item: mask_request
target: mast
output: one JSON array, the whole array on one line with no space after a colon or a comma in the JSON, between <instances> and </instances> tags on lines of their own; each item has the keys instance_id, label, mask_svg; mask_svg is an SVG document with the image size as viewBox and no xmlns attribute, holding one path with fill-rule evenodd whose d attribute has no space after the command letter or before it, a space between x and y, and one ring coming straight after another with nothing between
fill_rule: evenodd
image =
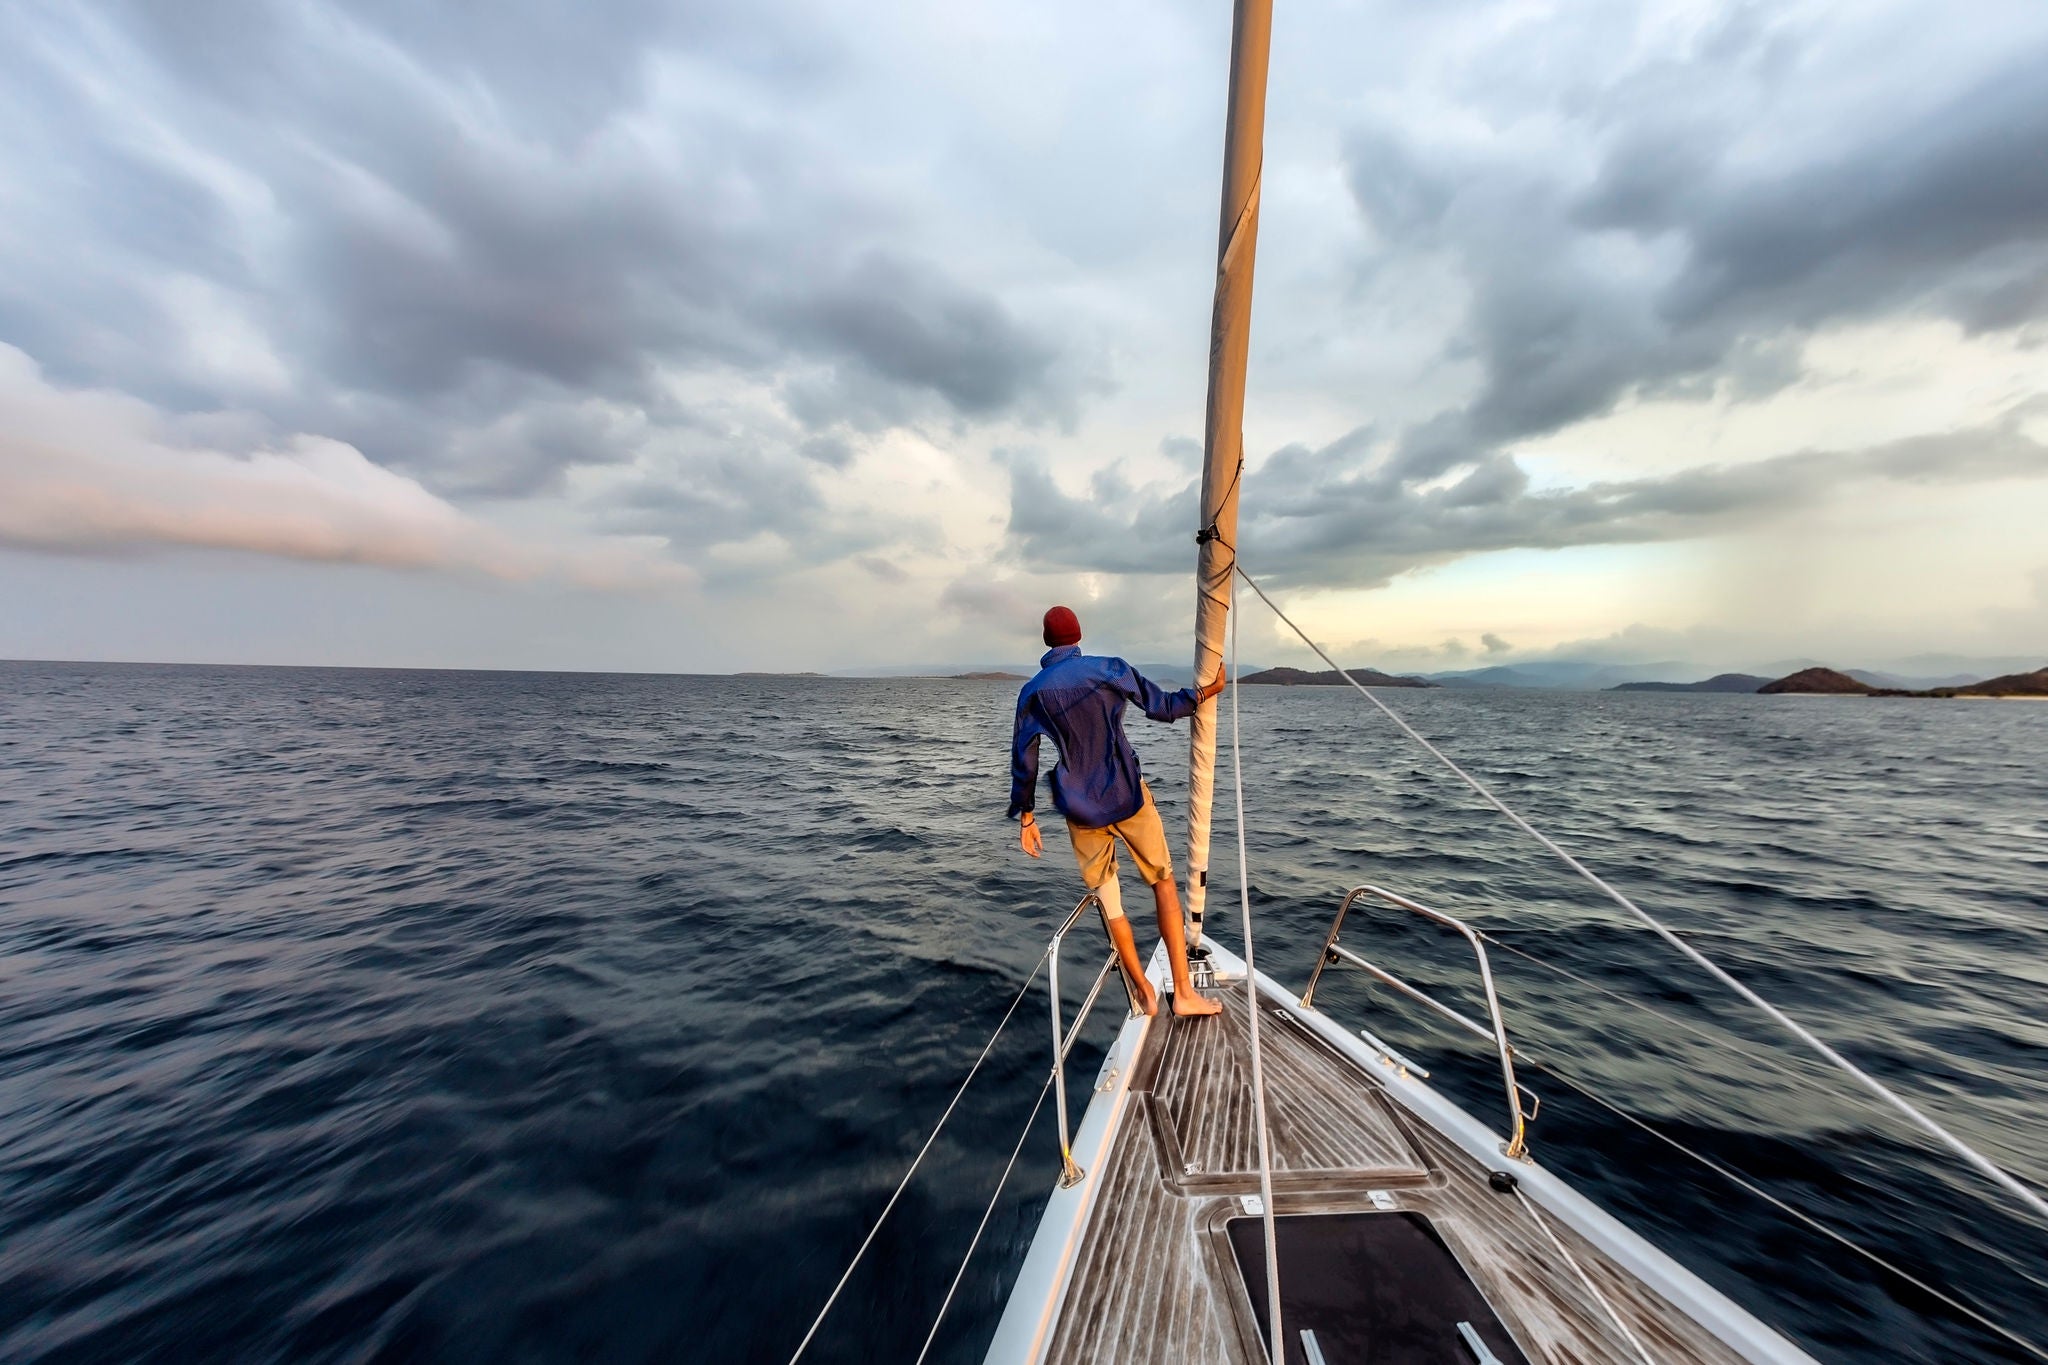
<instances>
[{"instance_id":1,"label":"mast","mask_svg":"<svg viewBox=\"0 0 2048 1365\"><path fill-rule=\"evenodd\" d=\"M1222 663L1226 625L1232 597L1242 452L1242 420L1258 221L1272 0L1235 0L1217 271L1212 315L1204 467L1200 507L1194 670L1197 685L1214 677ZM1187 898L1191 944L1200 943L1206 897L1218 703L1212 698L1198 708L1191 721Z\"/></svg>"}]
</instances>

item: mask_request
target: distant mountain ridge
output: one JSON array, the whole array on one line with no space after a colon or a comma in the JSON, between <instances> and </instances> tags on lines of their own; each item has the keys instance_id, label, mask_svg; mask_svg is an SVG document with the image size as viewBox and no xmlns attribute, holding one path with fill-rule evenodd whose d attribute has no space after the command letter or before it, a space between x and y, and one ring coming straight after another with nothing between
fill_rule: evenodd
<instances>
[{"instance_id":1,"label":"distant mountain ridge","mask_svg":"<svg viewBox=\"0 0 2048 1365\"><path fill-rule=\"evenodd\" d=\"M1916 677L1875 670L1859 669L1842 669L1844 674L1874 688L1905 689L1925 689L1968 686L1980 680L1984 676L1980 673L1966 673L1935 677Z\"/></svg>"},{"instance_id":2,"label":"distant mountain ridge","mask_svg":"<svg viewBox=\"0 0 2048 1365\"><path fill-rule=\"evenodd\" d=\"M1854 667L1835 670L1875 688L1933 689L1967 687L1998 676L2023 676L2035 667L2031 658L2008 656L1964 656L1941 654L1921 654L1900 659L1883 668ZM1824 660L1808 657L1764 662L1745 669L1774 679L1810 668L1829 666Z\"/></svg>"},{"instance_id":3,"label":"distant mountain ridge","mask_svg":"<svg viewBox=\"0 0 2048 1365\"><path fill-rule=\"evenodd\" d=\"M1770 681L1762 676L1738 673L1723 673L1702 681L1690 683L1678 683L1647 681L1618 684L1608 691L1697 692L1755 694Z\"/></svg>"},{"instance_id":4,"label":"distant mountain ridge","mask_svg":"<svg viewBox=\"0 0 2048 1365\"><path fill-rule=\"evenodd\" d=\"M955 679L978 675L993 678L997 675L1009 675L1026 680L1038 672L1038 663L1010 661L875 666L855 669L834 670L830 676L862 678L935 678ZM1170 663L1127 660L1143 676L1171 691L1187 685L1192 675L1191 662ZM1247 662L1240 667L1248 674L1259 666Z\"/></svg>"},{"instance_id":5,"label":"distant mountain ridge","mask_svg":"<svg viewBox=\"0 0 2048 1365\"><path fill-rule=\"evenodd\" d=\"M1246 685L1313 686L1344 686L1346 680L1335 669L1314 672L1288 667L1276 667L1242 676L1239 681ZM1390 675L1372 668L1351 668L1343 671L1362 686L1424 688L1435 687L1439 684L1420 677Z\"/></svg>"},{"instance_id":6,"label":"distant mountain ridge","mask_svg":"<svg viewBox=\"0 0 2048 1365\"><path fill-rule=\"evenodd\" d=\"M1453 688L1500 687L1559 689L1603 689L1626 683L1650 681L1676 681L1692 670L1688 665L1678 662L1620 665L1578 660L1554 660L1510 665L1496 665L1478 669L1428 673L1424 676L1440 685Z\"/></svg>"},{"instance_id":7,"label":"distant mountain ridge","mask_svg":"<svg viewBox=\"0 0 2048 1365\"><path fill-rule=\"evenodd\" d=\"M1427 672L1420 675L1450 688L1487 687L1613 690L1630 683L1671 683L1692 690L1710 690L1693 686L1710 672L1710 666L1678 660L1638 664L1615 664L1582 659L1551 659L1460 670ZM1927 654L1906 657L1887 670L1855 668L1839 671L1874 688L1938 689L1968 687L1994 675L2026 677L2033 661L2022 657L1978 657ZM1769 681L1824 664L1811 657L1744 663L1738 668L1721 672Z\"/></svg>"}]
</instances>

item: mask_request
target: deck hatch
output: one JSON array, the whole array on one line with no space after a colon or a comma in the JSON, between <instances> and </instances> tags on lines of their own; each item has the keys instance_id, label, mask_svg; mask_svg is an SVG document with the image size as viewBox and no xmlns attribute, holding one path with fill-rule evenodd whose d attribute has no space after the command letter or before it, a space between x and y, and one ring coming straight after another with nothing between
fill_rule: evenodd
<instances>
[{"instance_id":1,"label":"deck hatch","mask_svg":"<svg viewBox=\"0 0 2048 1365\"><path fill-rule=\"evenodd\" d=\"M1467 1322L1502 1365L1530 1365L1460 1263L1423 1216L1409 1211L1283 1215L1276 1220L1287 1365L1312 1365L1301 1338L1302 1329L1312 1330L1326 1365L1471 1365L1475 1358L1458 1327ZM1267 1332L1264 1232L1261 1218L1232 1218L1225 1229L1263 1341Z\"/></svg>"}]
</instances>

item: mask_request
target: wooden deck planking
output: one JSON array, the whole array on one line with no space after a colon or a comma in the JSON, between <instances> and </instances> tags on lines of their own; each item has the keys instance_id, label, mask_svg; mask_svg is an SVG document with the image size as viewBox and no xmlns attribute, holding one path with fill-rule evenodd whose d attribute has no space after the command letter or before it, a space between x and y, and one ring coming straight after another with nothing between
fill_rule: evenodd
<instances>
[{"instance_id":1,"label":"wooden deck planking","mask_svg":"<svg viewBox=\"0 0 2048 1365\"><path fill-rule=\"evenodd\" d=\"M1108 1157L1090 1178L1102 1181L1045 1360L1051 1365L1256 1365L1264 1360L1247 1300L1218 1234L1223 1220L1241 1214L1240 1195L1257 1188L1243 988L1240 983L1219 988L1227 1010L1217 1020L1159 1020L1135 1069L1131 1108ZM1444 1138L1396 1111L1370 1078L1289 1021L1268 1015L1261 1029L1275 1161L1276 1213L1371 1210L1370 1191L1391 1193L1400 1209L1426 1215L1536 1365L1640 1365L1640 1358L1518 1199L1489 1189L1485 1170ZM1741 1365L1741 1359L1552 1216L1553 1230L1659 1365ZM1199 1171L1168 1169L1176 1144Z\"/></svg>"},{"instance_id":2,"label":"wooden deck planking","mask_svg":"<svg viewBox=\"0 0 2048 1365\"><path fill-rule=\"evenodd\" d=\"M1275 1188L1319 1183L1313 1176L1335 1173L1392 1184L1420 1181L1428 1174L1384 1103L1347 1065L1317 1046L1267 1049L1269 1127L1276 1175L1309 1176L1308 1181L1280 1179ZM1256 1189L1257 1153L1248 1057L1247 1023L1240 996L1232 996L1225 1014L1215 1020L1163 1019L1162 1060L1154 1092L1180 1145L1184 1168L1168 1175L1180 1183L1237 1186L1250 1179Z\"/></svg>"}]
</instances>

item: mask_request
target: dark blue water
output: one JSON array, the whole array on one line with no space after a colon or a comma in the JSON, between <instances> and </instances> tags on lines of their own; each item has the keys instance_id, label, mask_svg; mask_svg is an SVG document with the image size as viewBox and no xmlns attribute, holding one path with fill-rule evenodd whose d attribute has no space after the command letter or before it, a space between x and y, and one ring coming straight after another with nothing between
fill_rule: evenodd
<instances>
[{"instance_id":1,"label":"dark blue water","mask_svg":"<svg viewBox=\"0 0 2048 1365\"><path fill-rule=\"evenodd\" d=\"M1010 689L996 684L0 664L0 1360L784 1360L1076 890L1063 847L1035 865L1014 851L1003 819ZM2048 1096L2048 705L1435 691L1391 698L1534 818L1724 961L2038 1184ZM1476 918L1508 940L1713 1034L1714 1043L1501 954L1497 967L1519 1041L1627 1108L2037 1338L2048 1334L2048 1231L1820 1070L1759 1068L1729 1046L1782 1048L1668 949L1599 904L1413 753L1349 691L1250 689L1245 698L1250 839L1262 967L1300 982L1342 887L1370 879ZM1963 1361L2027 1358L1540 1076L1536 1150L1618 1214L1826 1360ZM914 1355L1044 1073L1042 995L1033 995L807 1359L906 1360ZM941 1336L937 1359L977 1361L1056 1165L1044 1118ZM1407 1047L1482 1116L1496 1104L1482 1058L1342 976L1320 1002ZM1393 925L1355 941L1456 994L1471 968L1431 933ZM1176 832L1185 731L1134 724ZM1218 919L1235 907L1233 860L1219 856Z\"/></svg>"}]
</instances>

